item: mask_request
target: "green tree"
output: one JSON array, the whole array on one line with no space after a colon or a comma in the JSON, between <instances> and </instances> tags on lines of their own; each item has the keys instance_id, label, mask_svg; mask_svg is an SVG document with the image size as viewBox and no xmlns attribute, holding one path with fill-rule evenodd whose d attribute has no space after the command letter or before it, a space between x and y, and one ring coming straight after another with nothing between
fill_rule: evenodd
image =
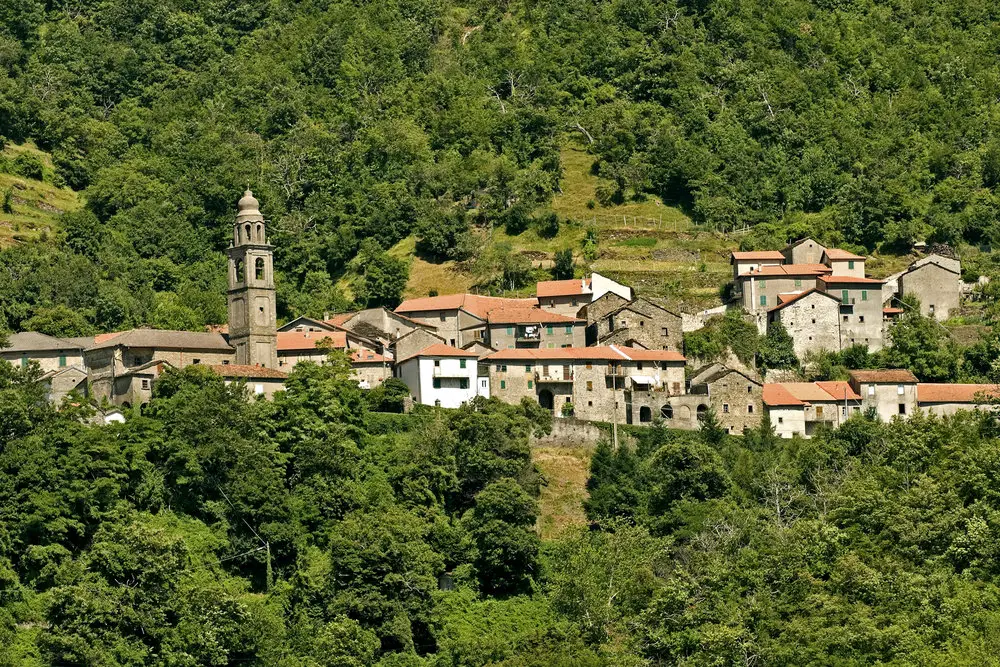
<instances>
[{"instance_id":1,"label":"green tree","mask_svg":"<svg viewBox=\"0 0 1000 667\"><path fill-rule=\"evenodd\" d=\"M553 277L557 280L573 279L574 269L574 261L572 251L569 247L555 253L555 262L553 270Z\"/></svg>"}]
</instances>

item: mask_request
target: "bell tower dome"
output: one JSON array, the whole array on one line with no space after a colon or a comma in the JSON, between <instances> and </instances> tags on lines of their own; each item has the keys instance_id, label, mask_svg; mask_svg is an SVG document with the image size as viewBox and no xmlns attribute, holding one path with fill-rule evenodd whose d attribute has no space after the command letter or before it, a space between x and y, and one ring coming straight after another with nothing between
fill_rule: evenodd
<instances>
[{"instance_id":1,"label":"bell tower dome","mask_svg":"<svg viewBox=\"0 0 1000 667\"><path fill-rule=\"evenodd\" d=\"M233 237L229 248L228 295L229 341L236 348L235 364L277 368L277 337L275 293L273 271L273 247L268 243L264 218L259 209L259 202L248 188L238 203L238 209L233 228Z\"/></svg>"}]
</instances>

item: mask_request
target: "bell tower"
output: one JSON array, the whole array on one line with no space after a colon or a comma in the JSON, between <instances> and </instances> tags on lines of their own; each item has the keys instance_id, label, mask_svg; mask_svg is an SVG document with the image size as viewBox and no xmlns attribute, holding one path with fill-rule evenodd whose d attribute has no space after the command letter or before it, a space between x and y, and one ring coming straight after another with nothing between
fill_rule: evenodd
<instances>
[{"instance_id":1,"label":"bell tower","mask_svg":"<svg viewBox=\"0 0 1000 667\"><path fill-rule=\"evenodd\" d=\"M264 219L259 210L259 203L248 188L238 203L238 210L233 229L233 238L229 248L228 293L229 341L236 351L235 364L277 368L277 336L275 292L273 270L273 248L267 241Z\"/></svg>"}]
</instances>

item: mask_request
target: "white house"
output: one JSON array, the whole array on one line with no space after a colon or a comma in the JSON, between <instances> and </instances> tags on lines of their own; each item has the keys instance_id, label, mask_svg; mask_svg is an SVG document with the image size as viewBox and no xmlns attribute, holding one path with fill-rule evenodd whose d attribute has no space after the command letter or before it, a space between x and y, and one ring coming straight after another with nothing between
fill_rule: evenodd
<instances>
[{"instance_id":1,"label":"white house","mask_svg":"<svg viewBox=\"0 0 1000 667\"><path fill-rule=\"evenodd\" d=\"M435 343L410 356L396 361L395 374L406 383L415 399L418 403L456 409L473 398L480 392L478 381L478 353L463 350L441 343ZM489 391L488 383L484 390Z\"/></svg>"}]
</instances>

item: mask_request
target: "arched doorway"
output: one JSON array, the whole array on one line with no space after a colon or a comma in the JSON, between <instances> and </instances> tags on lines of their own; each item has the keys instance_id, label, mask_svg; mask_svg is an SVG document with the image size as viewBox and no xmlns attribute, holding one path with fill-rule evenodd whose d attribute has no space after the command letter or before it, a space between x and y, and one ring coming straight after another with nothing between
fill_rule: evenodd
<instances>
[{"instance_id":1,"label":"arched doorway","mask_svg":"<svg viewBox=\"0 0 1000 667\"><path fill-rule=\"evenodd\" d=\"M673 419L673 407L669 404L665 404L661 409L660 414L663 419Z\"/></svg>"},{"instance_id":2,"label":"arched doorway","mask_svg":"<svg viewBox=\"0 0 1000 667\"><path fill-rule=\"evenodd\" d=\"M651 409L647 406L641 406L639 412L639 419L640 423L647 423L651 421Z\"/></svg>"},{"instance_id":3,"label":"arched doorway","mask_svg":"<svg viewBox=\"0 0 1000 667\"><path fill-rule=\"evenodd\" d=\"M699 404L696 411L697 413L697 419L700 421L704 420L706 414L708 410L708 406L704 404Z\"/></svg>"},{"instance_id":4,"label":"arched doorway","mask_svg":"<svg viewBox=\"0 0 1000 667\"><path fill-rule=\"evenodd\" d=\"M542 389L538 395L538 399L540 406L549 410L553 410L554 406L554 400L552 392L548 389Z\"/></svg>"}]
</instances>

